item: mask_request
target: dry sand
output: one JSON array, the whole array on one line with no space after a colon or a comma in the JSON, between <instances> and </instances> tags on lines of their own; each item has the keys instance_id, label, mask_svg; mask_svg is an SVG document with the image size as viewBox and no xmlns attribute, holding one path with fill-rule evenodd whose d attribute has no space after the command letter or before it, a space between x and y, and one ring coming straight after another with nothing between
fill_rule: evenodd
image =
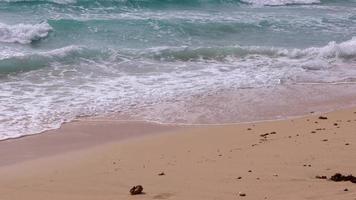
<instances>
[{"instance_id":1,"label":"dry sand","mask_svg":"<svg viewBox=\"0 0 356 200\"><path fill-rule=\"evenodd\" d=\"M1 155L0 168L0 200L71 200L164 199L194 200L247 199L265 199L282 200L295 199L356 200L356 184L349 182L335 182L314 178L318 175L330 176L337 172L347 174L352 173L356 174L356 108L324 114L329 119L319 119L319 115L308 116L299 119L232 125L194 127L178 127L163 126L144 123L102 122L81 122L71 123L56 131L56 134L47 134L0 142ZM143 185L145 194L134 196L129 195L129 189L136 184ZM130 134L150 133L152 135L127 139ZM33 152L27 156L19 155L27 152ZM243 198L239 192L247 194ZM270 134L264 137L265 132ZM159 176L162 171L165 175Z\"/></svg>"}]
</instances>

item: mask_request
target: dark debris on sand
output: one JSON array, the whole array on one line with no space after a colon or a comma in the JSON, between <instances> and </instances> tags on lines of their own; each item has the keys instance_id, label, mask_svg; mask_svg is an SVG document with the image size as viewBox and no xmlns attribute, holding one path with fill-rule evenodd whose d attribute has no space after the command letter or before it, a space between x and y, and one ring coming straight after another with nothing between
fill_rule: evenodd
<instances>
[{"instance_id":1,"label":"dark debris on sand","mask_svg":"<svg viewBox=\"0 0 356 200\"><path fill-rule=\"evenodd\" d=\"M349 181L353 183L356 183L356 177L352 175L342 175L341 173L337 173L333 175L330 179L331 181L338 182L345 181Z\"/></svg>"},{"instance_id":2,"label":"dark debris on sand","mask_svg":"<svg viewBox=\"0 0 356 200\"><path fill-rule=\"evenodd\" d=\"M317 179L327 179L327 176L316 176Z\"/></svg>"},{"instance_id":3,"label":"dark debris on sand","mask_svg":"<svg viewBox=\"0 0 356 200\"><path fill-rule=\"evenodd\" d=\"M139 185L132 187L130 190L130 194L132 195L136 195L143 194L143 187L140 185Z\"/></svg>"}]
</instances>

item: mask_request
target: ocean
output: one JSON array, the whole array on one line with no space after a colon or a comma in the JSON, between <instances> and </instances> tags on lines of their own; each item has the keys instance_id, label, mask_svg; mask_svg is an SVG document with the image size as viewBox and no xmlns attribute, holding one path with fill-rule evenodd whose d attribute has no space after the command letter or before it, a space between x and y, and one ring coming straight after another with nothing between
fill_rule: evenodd
<instances>
[{"instance_id":1,"label":"ocean","mask_svg":"<svg viewBox=\"0 0 356 200\"><path fill-rule=\"evenodd\" d=\"M12 138L53 129L78 117L113 116L124 119L155 121L165 123L227 123L264 118L258 115L246 118L243 109L244 105L254 101L263 102L269 98L268 93L259 96L259 91L282 87L300 86L307 88L313 85L353 84L356 80L356 0L0 0L0 139ZM229 94L235 94L229 101L215 100L222 92L225 100ZM246 97L253 90L257 95ZM293 95L297 93L293 90L285 90ZM240 103L229 106L235 99ZM234 115L227 114L236 108ZM273 106L273 101L264 106Z\"/></svg>"}]
</instances>

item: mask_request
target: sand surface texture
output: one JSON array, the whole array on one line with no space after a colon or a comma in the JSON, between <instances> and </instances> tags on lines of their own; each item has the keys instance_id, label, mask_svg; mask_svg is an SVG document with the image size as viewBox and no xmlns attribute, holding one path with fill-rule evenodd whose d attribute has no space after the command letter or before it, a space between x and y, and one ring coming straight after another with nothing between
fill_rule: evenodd
<instances>
[{"instance_id":1,"label":"sand surface texture","mask_svg":"<svg viewBox=\"0 0 356 200\"><path fill-rule=\"evenodd\" d=\"M349 182L336 182L316 178L316 176L331 176L337 172L356 175L356 108L321 115L327 118L319 119L320 113L298 119L233 125L173 128L166 128L159 134L121 141L113 139L109 142L98 145L88 145L82 148L70 148L66 151L52 149L53 153L47 156L44 152L52 146L43 147L40 153L35 151L30 159L19 158L15 161L4 163L0 168L0 200L80 200L155 199L205 200L232 199L263 199L284 200L295 199L356 200L356 184ZM103 130L116 130L123 125L98 123L101 128L90 128L94 134ZM145 194L132 196L128 193L131 187L139 184L143 186ZM0 148L5 145L21 144L21 140L13 140L0 143ZM36 140L33 144L25 146L22 152L31 151L36 148ZM57 137L65 136L66 128L57 131ZM79 137L74 130L71 137ZM135 126L126 130L134 131ZM42 146L39 138L37 146ZM76 128L80 130L80 122ZM49 137L42 135L33 137ZM145 132L141 125L140 131Z\"/></svg>"}]
</instances>

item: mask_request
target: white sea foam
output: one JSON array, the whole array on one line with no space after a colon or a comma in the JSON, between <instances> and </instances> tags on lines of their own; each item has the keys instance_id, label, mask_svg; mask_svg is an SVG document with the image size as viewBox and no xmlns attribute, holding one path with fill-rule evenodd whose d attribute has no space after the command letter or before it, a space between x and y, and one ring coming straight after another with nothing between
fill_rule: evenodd
<instances>
[{"instance_id":1,"label":"white sea foam","mask_svg":"<svg viewBox=\"0 0 356 200\"><path fill-rule=\"evenodd\" d=\"M303 4L316 4L321 3L320 0L241 0L244 2L255 5L262 6L279 6L286 5Z\"/></svg>"},{"instance_id":2,"label":"white sea foam","mask_svg":"<svg viewBox=\"0 0 356 200\"><path fill-rule=\"evenodd\" d=\"M317 56L321 58L346 58L344 59L351 58L355 58L356 56L356 37L351 38L353 39L344 42L338 43L334 42L334 41L323 47L315 48L315 47L304 50L293 52L293 56L304 55L302 54L313 56Z\"/></svg>"},{"instance_id":3,"label":"white sea foam","mask_svg":"<svg viewBox=\"0 0 356 200\"><path fill-rule=\"evenodd\" d=\"M88 50L80 46L72 45L61 48L48 51L34 51L22 52L16 48L15 49L9 48L0 48L0 75L25 72L36 70L47 67L51 67L53 63L77 63L81 61L81 59L90 58L93 54Z\"/></svg>"},{"instance_id":4,"label":"white sea foam","mask_svg":"<svg viewBox=\"0 0 356 200\"><path fill-rule=\"evenodd\" d=\"M0 24L0 42L13 43L28 44L34 41L39 40L48 36L49 32L53 30L53 29L48 23L32 24L21 24L9 25L1 23Z\"/></svg>"},{"instance_id":5,"label":"white sea foam","mask_svg":"<svg viewBox=\"0 0 356 200\"><path fill-rule=\"evenodd\" d=\"M101 114L111 112L120 112L138 119L159 120L163 122L176 122L195 123L205 117L210 117L209 110L202 107L199 113L189 113L190 107L185 101L193 95L208 94L223 89L257 88L285 84L308 83L336 83L356 76L355 64L356 52L356 38L340 43L332 42L322 47L315 47L303 49L292 49L265 47L255 47L207 48L203 48L190 50L186 47L174 48L167 46L147 49L145 53L132 52L134 57L126 56L127 60L121 63L116 59L122 55L114 51L108 59L97 59L82 51L84 47L70 46L54 50L26 54L14 59L27 60L36 60L35 64L39 64L38 59L46 60L46 67L40 70L10 76L8 80L0 83L0 139L20 136L59 127L61 123L71 120L78 116ZM70 61L72 55L76 58L74 65ZM170 58L166 62L162 58ZM226 109L224 106L218 108Z\"/></svg>"},{"instance_id":6,"label":"white sea foam","mask_svg":"<svg viewBox=\"0 0 356 200\"><path fill-rule=\"evenodd\" d=\"M14 49L9 47L1 47L0 50L0 61L5 59L18 58L23 58L21 59L32 57L30 56L43 57L49 57L47 58L56 57L58 58L65 57L71 54L78 53L82 50L86 48L78 45L69 45L71 46L67 46L60 48L48 51L29 51L21 52L21 50L17 48Z\"/></svg>"},{"instance_id":7,"label":"white sea foam","mask_svg":"<svg viewBox=\"0 0 356 200\"><path fill-rule=\"evenodd\" d=\"M40 2L40 1L47 2L45 1L59 4L70 4L78 2L75 0L0 0L0 2L11 2L9 3L14 2L37 2L35 1Z\"/></svg>"},{"instance_id":8,"label":"white sea foam","mask_svg":"<svg viewBox=\"0 0 356 200\"><path fill-rule=\"evenodd\" d=\"M52 0L52 2L59 4L70 4L75 3L78 1L74 0Z\"/></svg>"},{"instance_id":9,"label":"white sea foam","mask_svg":"<svg viewBox=\"0 0 356 200\"><path fill-rule=\"evenodd\" d=\"M274 6L279 5L301 4L311 4L320 3L320 0L240 0L243 2L249 3L257 5L270 5ZM42 1L55 3L62 4L70 4L75 3L78 1L76 0L0 0L1 3L1 1L6 2L25 2ZM120 0L122 1L117 1L120 2L126 2L126 0ZM180 0L176 0L178 1Z\"/></svg>"},{"instance_id":10,"label":"white sea foam","mask_svg":"<svg viewBox=\"0 0 356 200\"><path fill-rule=\"evenodd\" d=\"M356 59L356 36L351 39L340 43L333 41L322 47L312 47L304 49L293 49L273 47L253 46L237 46L223 47L199 48L177 47L157 47L148 49L145 53L159 60L169 60L171 61L176 59L182 61L187 61L212 60L222 60L233 57L239 59L251 55L256 55L278 59L290 58L297 61L322 59L332 61L336 59Z\"/></svg>"}]
</instances>

